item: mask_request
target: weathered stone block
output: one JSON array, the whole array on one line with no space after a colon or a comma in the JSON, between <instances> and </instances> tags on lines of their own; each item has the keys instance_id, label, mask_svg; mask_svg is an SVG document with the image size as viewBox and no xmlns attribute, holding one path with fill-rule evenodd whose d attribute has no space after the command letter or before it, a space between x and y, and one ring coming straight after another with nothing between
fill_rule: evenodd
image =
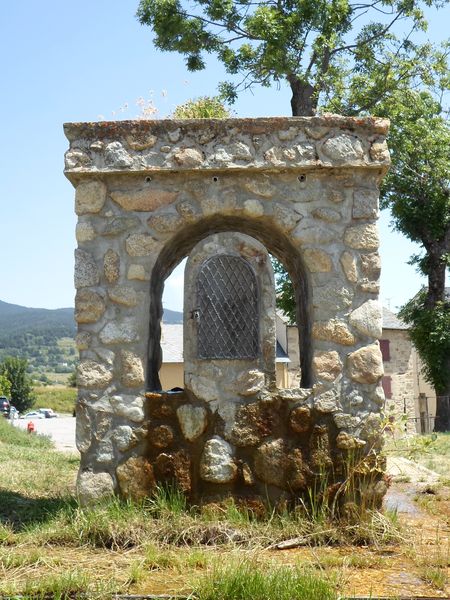
<instances>
[{"instance_id":1,"label":"weathered stone block","mask_svg":"<svg viewBox=\"0 0 450 600\"><path fill-rule=\"evenodd\" d=\"M96 262L91 254L81 249L75 249L75 274L74 281L76 289L84 287L95 286L99 283L100 277Z\"/></svg>"},{"instance_id":2,"label":"weathered stone block","mask_svg":"<svg viewBox=\"0 0 450 600\"><path fill-rule=\"evenodd\" d=\"M115 413L119 416L129 419L130 421L138 423L144 421L143 398L129 395L115 395L110 397L109 401Z\"/></svg>"},{"instance_id":3,"label":"weathered stone block","mask_svg":"<svg viewBox=\"0 0 450 600\"><path fill-rule=\"evenodd\" d=\"M128 307L135 307L139 301L137 292L132 288L128 286L118 285L108 290L108 295L111 300L115 303Z\"/></svg>"},{"instance_id":4,"label":"weathered stone block","mask_svg":"<svg viewBox=\"0 0 450 600\"><path fill-rule=\"evenodd\" d=\"M90 388L99 388L107 386L112 381L113 375L112 371L104 365L93 360L81 360L77 368L77 382L79 386Z\"/></svg>"},{"instance_id":5,"label":"weathered stone block","mask_svg":"<svg viewBox=\"0 0 450 600\"><path fill-rule=\"evenodd\" d=\"M385 162L390 163L390 156L386 141L382 141L374 142L370 149L370 156L373 161L380 162Z\"/></svg>"},{"instance_id":6,"label":"weathered stone block","mask_svg":"<svg viewBox=\"0 0 450 600\"><path fill-rule=\"evenodd\" d=\"M127 317L120 321L116 321L107 323L100 333L99 336L102 343L107 345L112 344L130 343L137 340L139 336L135 319L132 317Z\"/></svg>"},{"instance_id":7,"label":"weathered stone block","mask_svg":"<svg viewBox=\"0 0 450 600\"><path fill-rule=\"evenodd\" d=\"M99 294L87 288L83 288L77 291L75 299L75 311L74 315L75 319L78 323L93 323L99 320L105 311L106 307L103 297Z\"/></svg>"},{"instance_id":8,"label":"weathered stone block","mask_svg":"<svg viewBox=\"0 0 450 600\"><path fill-rule=\"evenodd\" d=\"M107 145L105 149L105 161L107 165L111 167L120 169L124 168L131 167L133 163L132 159L120 142L116 141Z\"/></svg>"},{"instance_id":9,"label":"weathered stone block","mask_svg":"<svg viewBox=\"0 0 450 600\"><path fill-rule=\"evenodd\" d=\"M304 433L308 431L311 427L312 423L311 416L311 411L309 407L305 406L298 406L291 410L289 422L291 427L294 432L299 433Z\"/></svg>"},{"instance_id":10,"label":"weathered stone block","mask_svg":"<svg viewBox=\"0 0 450 600\"><path fill-rule=\"evenodd\" d=\"M122 452L127 450L134 445L135 439L133 434L133 430L130 426L126 425L122 425L115 428L112 434L112 437L118 448Z\"/></svg>"},{"instance_id":11,"label":"weathered stone block","mask_svg":"<svg viewBox=\"0 0 450 600\"><path fill-rule=\"evenodd\" d=\"M289 464L288 448L284 439L279 438L265 442L256 450L254 467L257 477L264 482L281 488L285 487L287 471Z\"/></svg>"},{"instance_id":12,"label":"weathered stone block","mask_svg":"<svg viewBox=\"0 0 450 600\"><path fill-rule=\"evenodd\" d=\"M371 253L367 254L361 254L361 269L364 275L368 277L369 279L378 280L380 275L381 267L381 262L380 257L378 253Z\"/></svg>"},{"instance_id":13,"label":"weathered stone block","mask_svg":"<svg viewBox=\"0 0 450 600\"><path fill-rule=\"evenodd\" d=\"M383 376L383 366L381 352L377 343L359 349L354 352L349 354L347 360L347 366L350 377L355 381L362 383L376 383Z\"/></svg>"},{"instance_id":14,"label":"weathered stone block","mask_svg":"<svg viewBox=\"0 0 450 600\"><path fill-rule=\"evenodd\" d=\"M197 406L193 406L188 403L177 408L176 414L182 431L184 436L188 441L192 442L198 438L202 434L203 434L207 426L207 412L203 407Z\"/></svg>"},{"instance_id":15,"label":"weathered stone block","mask_svg":"<svg viewBox=\"0 0 450 600\"><path fill-rule=\"evenodd\" d=\"M313 361L313 367L316 377L325 381L334 381L336 378L342 371L343 366L338 353L335 351L317 351L314 356Z\"/></svg>"},{"instance_id":16,"label":"weathered stone block","mask_svg":"<svg viewBox=\"0 0 450 600\"><path fill-rule=\"evenodd\" d=\"M232 443L241 447L258 445L264 437L271 435L273 431L278 425L280 421L279 410L280 408L278 403L274 401L270 402L261 400L241 406L238 410L234 418L235 422L232 429L231 438Z\"/></svg>"},{"instance_id":17,"label":"weathered stone block","mask_svg":"<svg viewBox=\"0 0 450 600\"><path fill-rule=\"evenodd\" d=\"M144 369L141 357L127 350L121 350L122 371L122 376L121 380L124 386L129 387L138 387L143 385L145 380L144 375Z\"/></svg>"},{"instance_id":18,"label":"weathered stone block","mask_svg":"<svg viewBox=\"0 0 450 600\"><path fill-rule=\"evenodd\" d=\"M158 232L163 233L168 233L176 231L181 225L184 222L178 213L167 213L155 215L149 218L147 222L148 226Z\"/></svg>"},{"instance_id":19,"label":"weathered stone block","mask_svg":"<svg viewBox=\"0 0 450 600\"><path fill-rule=\"evenodd\" d=\"M105 472L96 473L89 471L80 471L77 478L77 495L81 505L86 505L93 504L106 498L114 494L114 486L112 478L110 474Z\"/></svg>"},{"instance_id":20,"label":"weathered stone block","mask_svg":"<svg viewBox=\"0 0 450 600\"><path fill-rule=\"evenodd\" d=\"M82 182L77 186L75 198L75 210L78 215L81 215L91 213L99 213L105 204L107 190L104 183L100 181L90 181L88 182Z\"/></svg>"},{"instance_id":21,"label":"weathered stone block","mask_svg":"<svg viewBox=\"0 0 450 600\"><path fill-rule=\"evenodd\" d=\"M237 467L233 459L233 451L231 445L220 437L216 436L206 442L204 448L200 462L200 476L205 481L213 483L227 483L232 481L236 478L237 472Z\"/></svg>"},{"instance_id":22,"label":"weathered stone block","mask_svg":"<svg viewBox=\"0 0 450 600\"><path fill-rule=\"evenodd\" d=\"M112 249L108 249L104 256L103 262L104 268L104 274L105 278L108 283L113 284L117 282L119 278L120 274L120 258L118 254Z\"/></svg>"},{"instance_id":23,"label":"weathered stone block","mask_svg":"<svg viewBox=\"0 0 450 600\"><path fill-rule=\"evenodd\" d=\"M373 224L363 224L346 228L344 239L345 244L351 248L365 250L377 250L379 245L378 228Z\"/></svg>"},{"instance_id":24,"label":"weathered stone block","mask_svg":"<svg viewBox=\"0 0 450 600\"><path fill-rule=\"evenodd\" d=\"M203 157L200 151L192 148L186 148L176 152L173 156L174 162L181 166L186 167L199 167L203 162Z\"/></svg>"},{"instance_id":25,"label":"weathered stone block","mask_svg":"<svg viewBox=\"0 0 450 600\"><path fill-rule=\"evenodd\" d=\"M157 242L153 238L153 237L147 234L132 234L127 237L126 243L126 250L129 255L133 257L147 256L151 254L156 251L157 247Z\"/></svg>"},{"instance_id":26,"label":"weathered stone block","mask_svg":"<svg viewBox=\"0 0 450 600\"><path fill-rule=\"evenodd\" d=\"M91 445L92 427L92 423L86 406L82 404L78 403L76 410L76 434L75 438L77 449L82 453L88 451Z\"/></svg>"},{"instance_id":27,"label":"weathered stone block","mask_svg":"<svg viewBox=\"0 0 450 600\"><path fill-rule=\"evenodd\" d=\"M171 445L174 439L174 433L172 428L168 425L160 425L153 428L149 430L149 439L152 445L157 448L161 449L165 449Z\"/></svg>"},{"instance_id":28,"label":"weathered stone block","mask_svg":"<svg viewBox=\"0 0 450 600\"><path fill-rule=\"evenodd\" d=\"M348 281L352 283L356 283L358 279L358 275L356 259L354 255L348 251L344 251L340 258L341 265L346 277Z\"/></svg>"},{"instance_id":29,"label":"weathered stone block","mask_svg":"<svg viewBox=\"0 0 450 600\"><path fill-rule=\"evenodd\" d=\"M157 457L154 464L156 474L158 479L171 483L175 483L179 489L185 492L191 492L191 460L188 454L182 450L182 451L170 453L160 453Z\"/></svg>"},{"instance_id":30,"label":"weathered stone block","mask_svg":"<svg viewBox=\"0 0 450 600\"><path fill-rule=\"evenodd\" d=\"M342 215L336 210L325 207L321 207L313 210L312 212L312 216L317 219L324 221L328 223L338 223L342 219Z\"/></svg>"},{"instance_id":31,"label":"weathered stone block","mask_svg":"<svg viewBox=\"0 0 450 600\"><path fill-rule=\"evenodd\" d=\"M363 147L360 140L357 138L348 134L342 133L326 140L322 147L323 153L329 158L337 162L346 161L358 161L362 159L364 155Z\"/></svg>"},{"instance_id":32,"label":"weathered stone block","mask_svg":"<svg viewBox=\"0 0 450 600\"><path fill-rule=\"evenodd\" d=\"M111 192L112 199L120 206L127 211L148 212L153 211L160 207L173 203L179 195L178 191L169 191L163 188L146 188L141 190L121 191L115 191ZM132 229L129 225L126 230Z\"/></svg>"},{"instance_id":33,"label":"weathered stone block","mask_svg":"<svg viewBox=\"0 0 450 600\"><path fill-rule=\"evenodd\" d=\"M351 346L355 343L356 339L349 329L346 323L335 319L332 319L328 321L318 321L313 324L312 333L313 339L328 341L347 346Z\"/></svg>"},{"instance_id":34,"label":"weathered stone block","mask_svg":"<svg viewBox=\"0 0 450 600\"><path fill-rule=\"evenodd\" d=\"M86 222L79 222L76 226L76 239L78 243L88 242L94 240L96 236L95 228L90 223Z\"/></svg>"},{"instance_id":35,"label":"weathered stone block","mask_svg":"<svg viewBox=\"0 0 450 600\"><path fill-rule=\"evenodd\" d=\"M123 497L139 501L149 496L155 486L155 480L152 465L143 457L131 457L125 462L119 465L116 470L117 479L119 484L120 491Z\"/></svg>"},{"instance_id":36,"label":"weathered stone block","mask_svg":"<svg viewBox=\"0 0 450 600\"><path fill-rule=\"evenodd\" d=\"M357 329L361 334L378 339L382 334L382 317L381 308L378 301L372 300L368 300L350 314L349 319L350 325Z\"/></svg>"},{"instance_id":37,"label":"weathered stone block","mask_svg":"<svg viewBox=\"0 0 450 600\"><path fill-rule=\"evenodd\" d=\"M322 250L318 249L310 248L306 248L303 252L303 257L306 265L310 272L316 273L321 272L329 272L333 269L332 257L326 252Z\"/></svg>"},{"instance_id":38,"label":"weathered stone block","mask_svg":"<svg viewBox=\"0 0 450 600\"><path fill-rule=\"evenodd\" d=\"M131 264L128 269L127 276L128 280L147 281L151 278L149 274L142 265L138 264Z\"/></svg>"},{"instance_id":39,"label":"weathered stone block","mask_svg":"<svg viewBox=\"0 0 450 600\"><path fill-rule=\"evenodd\" d=\"M377 190L361 189L357 189L354 193L354 197L352 215L354 219L376 219L379 213L378 200L379 195Z\"/></svg>"}]
</instances>

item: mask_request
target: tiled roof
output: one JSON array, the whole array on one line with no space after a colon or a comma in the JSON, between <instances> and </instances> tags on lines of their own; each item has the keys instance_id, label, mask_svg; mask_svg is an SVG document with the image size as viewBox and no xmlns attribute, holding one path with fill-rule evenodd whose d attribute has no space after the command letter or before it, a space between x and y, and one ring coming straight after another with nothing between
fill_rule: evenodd
<instances>
[{"instance_id":1,"label":"tiled roof","mask_svg":"<svg viewBox=\"0 0 450 600\"><path fill-rule=\"evenodd\" d=\"M383 323L382 325L383 329L409 330L409 326L400 319L392 312L386 308L384 306L382 310L383 314Z\"/></svg>"},{"instance_id":2,"label":"tiled roof","mask_svg":"<svg viewBox=\"0 0 450 600\"><path fill-rule=\"evenodd\" d=\"M162 357L163 363L183 363L183 324L167 324L161 321L161 341ZM276 350L276 362L290 362L288 357L281 347L281 346L277 341Z\"/></svg>"}]
</instances>

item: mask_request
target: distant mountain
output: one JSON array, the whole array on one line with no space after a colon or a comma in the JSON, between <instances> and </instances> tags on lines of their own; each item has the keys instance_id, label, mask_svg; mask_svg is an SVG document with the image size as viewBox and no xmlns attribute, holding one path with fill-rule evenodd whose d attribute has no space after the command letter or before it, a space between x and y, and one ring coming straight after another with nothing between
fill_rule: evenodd
<instances>
[{"instance_id":1,"label":"distant mountain","mask_svg":"<svg viewBox=\"0 0 450 600\"><path fill-rule=\"evenodd\" d=\"M183 313L178 311L173 311L168 309L164 309L163 316L163 322L167 324L183 324Z\"/></svg>"},{"instance_id":2,"label":"distant mountain","mask_svg":"<svg viewBox=\"0 0 450 600\"><path fill-rule=\"evenodd\" d=\"M76 332L76 325L74 319L74 308L53 309L31 308L0 301L0 361L6 356L17 356L28 359L30 371L42 378L46 372L71 372L75 365L78 355L75 348L74 339ZM181 312L164 309L163 321L168 324L183 324L183 316Z\"/></svg>"},{"instance_id":3,"label":"distant mountain","mask_svg":"<svg viewBox=\"0 0 450 600\"><path fill-rule=\"evenodd\" d=\"M0 301L0 347L5 336L16 335L26 333L32 333L36 334L51 331L54 336L59 337L72 337L75 335L74 308L49 309L33 308L25 307Z\"/></svg>"}]
</instances>

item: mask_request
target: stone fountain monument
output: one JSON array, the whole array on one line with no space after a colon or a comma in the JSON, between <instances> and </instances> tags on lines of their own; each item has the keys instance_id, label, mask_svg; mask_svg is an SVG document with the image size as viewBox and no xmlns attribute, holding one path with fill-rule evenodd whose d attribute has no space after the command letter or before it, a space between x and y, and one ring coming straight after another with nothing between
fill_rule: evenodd
<instances>
[{"instance_id":1,"label":"stone fountain monument","mask_svg":"<svg viewBox=\"0 0 450 600\"><path fill-rule=\"evenodd\" d=\"M379 457L381 416L384 397L380 383L383 370L378 340L381 334L381 314L378 302L380 266L377 229L379 184L389 165L386 119L329 116L306 118L133 121L65 124L65 133L70 143L64 172L76 188L75 209L78 216L75 272L77 337L80 360L78 371L77 444L82 456L77 488L82 501L89 502L110 494L140 499L151 494L157 484L177 485L194 504L232 496L240 502L292 503L325 481L331 496L344 488L350 456L358 456L360 489L370 498L380 499L385 491ZM160 342L163 285L173 268L187 255L184 304L184 390L162 390L158 374L162 360ZM275 381L275 294L269 253L281 261L289 274L295 291L300 359L299 389L277 389Z\"/></svg>"}]
</instances>

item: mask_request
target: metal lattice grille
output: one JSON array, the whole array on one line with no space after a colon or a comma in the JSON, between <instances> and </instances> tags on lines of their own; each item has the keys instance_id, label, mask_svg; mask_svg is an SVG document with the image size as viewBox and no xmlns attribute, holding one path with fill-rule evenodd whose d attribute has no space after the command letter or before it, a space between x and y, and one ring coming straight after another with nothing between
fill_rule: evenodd
<instances>
[{"instance_id":1,"label":"metal lattice grille","mask_svg":"<svg viewBox=\"0 0 450 600\"><path fill-rule=\"evenodd\" d=\"M197 282L197 295L199 310L198 319L198 357L205 359L245 359L257 357L259 348L258 337L258 294L256 278L254 272L246 261L239 257L226 255L219 255L209 259L202 265Z\"/></svg>"}]
</instances>

